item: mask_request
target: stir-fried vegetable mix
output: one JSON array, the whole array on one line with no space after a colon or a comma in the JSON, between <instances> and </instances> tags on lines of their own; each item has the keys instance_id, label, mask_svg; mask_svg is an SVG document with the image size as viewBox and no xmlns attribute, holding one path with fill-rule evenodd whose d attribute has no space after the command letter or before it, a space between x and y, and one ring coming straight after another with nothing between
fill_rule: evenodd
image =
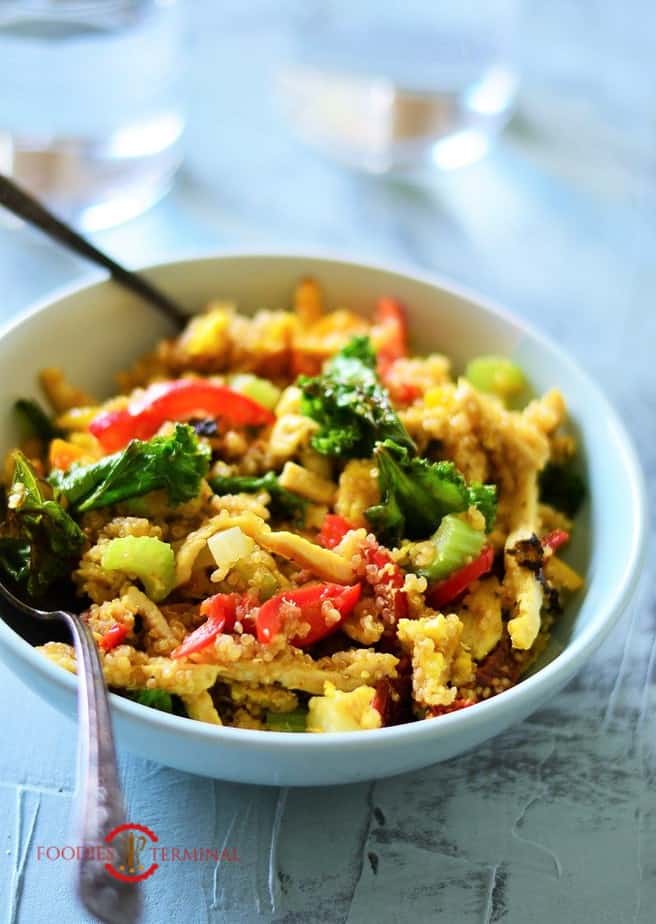
<instances>
[{"instance_id":1,"label":"stir-fried vegetable mix","mask_svg":"<svg viewBox=\"0 0 656 924\"><path fill-rule=\"evenodd\" d=\"M293 311L259 311L252 319L238 315L228 303L214 302L176 339L165 341L119 378L121 393L102 404L67 383L57 369L40 376L54 414L29 399L16 402L25 442L7 457L0 529L0 573L41 603L71 582L96 639L108 684L138 704L205 722L281 732L350 731L437 717L503 691L518 681L545 644L565 595L581 588L581 577L560 557L584 494L572 437L564 431L565 404L557 390L531 400L525 371L505 356L474 357L460 379L442 354L411 357L404 307L394 298L379 299L371 323L343 308L327 314L318 284L303 279L296 292ZM74 650L51 641L42 653L67 669L75 669Z\"/></svg>"}]
</instances>

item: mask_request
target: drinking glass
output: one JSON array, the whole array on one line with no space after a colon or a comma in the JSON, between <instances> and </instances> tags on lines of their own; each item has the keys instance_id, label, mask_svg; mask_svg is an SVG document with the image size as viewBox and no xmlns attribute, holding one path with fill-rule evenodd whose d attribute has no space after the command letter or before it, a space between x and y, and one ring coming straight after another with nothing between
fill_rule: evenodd
<instances>
[{"instance_id":1,"label":"drinking glass","mask_svg":"<svg viewBox=\"0 0 656 924\"><path fill-rule=\"evenodd\" d=\"M446 170L480 159L511 116L517 85L515 57L517 0L365 0L326 0L306 7L296 29L288 63L280 75L279 86L287 114L302 138L345 164L376 173L407 169L426 163Z\"/></svg>"},{"instance_id":2,"label":"drinking glass","mask_svg":"<svg viewBox=\"0 0 656 924\"><path fill-rule=\"evenodd\" d=\"M182 39L179 2L172 0L2 0L0 10L0 168L46 201L60 216L87 229L104 227L134 216L158 200L168 188L181 159L181 140L184 123L180 104Z\"/></svg>"}]
</instances>

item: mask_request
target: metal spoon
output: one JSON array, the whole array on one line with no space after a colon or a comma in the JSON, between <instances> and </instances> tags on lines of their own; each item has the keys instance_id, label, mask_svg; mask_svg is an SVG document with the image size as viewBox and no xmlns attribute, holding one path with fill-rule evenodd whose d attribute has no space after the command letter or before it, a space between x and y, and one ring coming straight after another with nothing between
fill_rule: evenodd
<instances>
[{"instance_id":1,"label":"metal spoon","mask_svg":"<svg viewBox=\"0 0 656 924\"><path fill-rule=\"evenodd\" d=\"M117 282L139 295L154 306L172 321L181 330L187 322L188 316L182 307L141 276L127 269L99 250L70 226L59 219L40 202L5 175L0 174L0 204L18 217L42 231L51 238L71 250L108 270Z\"/></svg>"},{"instance_id":2,"label":"metal spoon","mask_svg":"<svg viewBox=\"0 0 656 924\"><path fill-rule=\"evenodd\" d=\"M77 844L82 847L107 847L105 838L115 828L126 821L119 782L107 691L96 645L90 629L80 616L65 610L44 611L22 602L0 581L0 594L10 605L24 614L39 620L65 622L72 636L76 653L78 680L78 797ZM106 924L134 924L138 919L141 905L139 891L135 882L124 882L109 875L105 867L108 858L105 851L83 851L77 870L77 888L80 899L88 910ZM114 865L128 869L127 846L123 837L112 842L114 849Z\"/></svg>"}]
</instances>

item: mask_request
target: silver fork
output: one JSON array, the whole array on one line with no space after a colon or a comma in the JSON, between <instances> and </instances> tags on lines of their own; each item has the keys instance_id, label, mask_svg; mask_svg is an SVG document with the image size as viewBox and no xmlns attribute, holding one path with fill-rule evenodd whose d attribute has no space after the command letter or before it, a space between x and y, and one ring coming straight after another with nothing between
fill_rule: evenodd
<instances>
[{"instance_id":1,"label":"silver fork","mask_svg":"<svg viewBox=\"0 0 656 924\"><path fill-rule=\"evenodd\" d=\"M107 691L98 652L90 628L79 615L63 610L44 611L22 602L0 581L0 594L11 606L33 619L65 622L72 636L77 659L78 693L77 845L90 848L107 847L106 836L126 820L119 781ZM134 924L140 916L140 894L136 883L113 878L106 870L107 854L97 850L82 850L77 872L77 892L84 906L105 924ZM126 838L118 838L112 842L114 863L128 869Z\"/></svg>"}]
</instances>

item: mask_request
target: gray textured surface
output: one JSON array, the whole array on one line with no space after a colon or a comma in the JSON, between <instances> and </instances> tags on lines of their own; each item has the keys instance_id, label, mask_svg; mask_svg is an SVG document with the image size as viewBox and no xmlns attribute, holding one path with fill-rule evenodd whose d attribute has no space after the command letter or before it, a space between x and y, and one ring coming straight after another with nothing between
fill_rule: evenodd
<instances>
[{"instance_id":1,"label":"gray textured surface","mask_svg":"<svg viewBox=\"0 0 656 924\"><path fill-rule=\"evenodd\" d=\"M173 194L151 213L125 227L98 235L99 243L132 264L215 246L309 245L334 247L361 257L398 258L448 274L493 296L551 333L602 383L635 437L648 478L656 473L654 345L656 338L654 62L656 12L646 0L617 4L578 0L527 4L524 78L520 115L492 157L476 167L437 180L430 188L368 182L343 173L302 151L286 136L269 105L263 82L288 39L287 18L273 15L279 4L220 5L196 4L198 32L190 82L192 94L188 168ZM656 766L655 597L649 577L642 594L585 672L543 711L473 754L394 780L322 791L257 789L196 779L122 754L123 778L134 818L155 828L164 844L236 847L239 863L168 865L146 883L147 921L275 922L498 922L652 922L656 905ZM25 924L87 921L74 904L68 868L36 859L36 845L66 843L74 765L74 728L2 669L0 676L0 919ZM85 268L27 231L0 231L0 310L6 318L56 285L84 275ZM237 72L245 90L235 99Z\"/></svg>"}]
</instances>

